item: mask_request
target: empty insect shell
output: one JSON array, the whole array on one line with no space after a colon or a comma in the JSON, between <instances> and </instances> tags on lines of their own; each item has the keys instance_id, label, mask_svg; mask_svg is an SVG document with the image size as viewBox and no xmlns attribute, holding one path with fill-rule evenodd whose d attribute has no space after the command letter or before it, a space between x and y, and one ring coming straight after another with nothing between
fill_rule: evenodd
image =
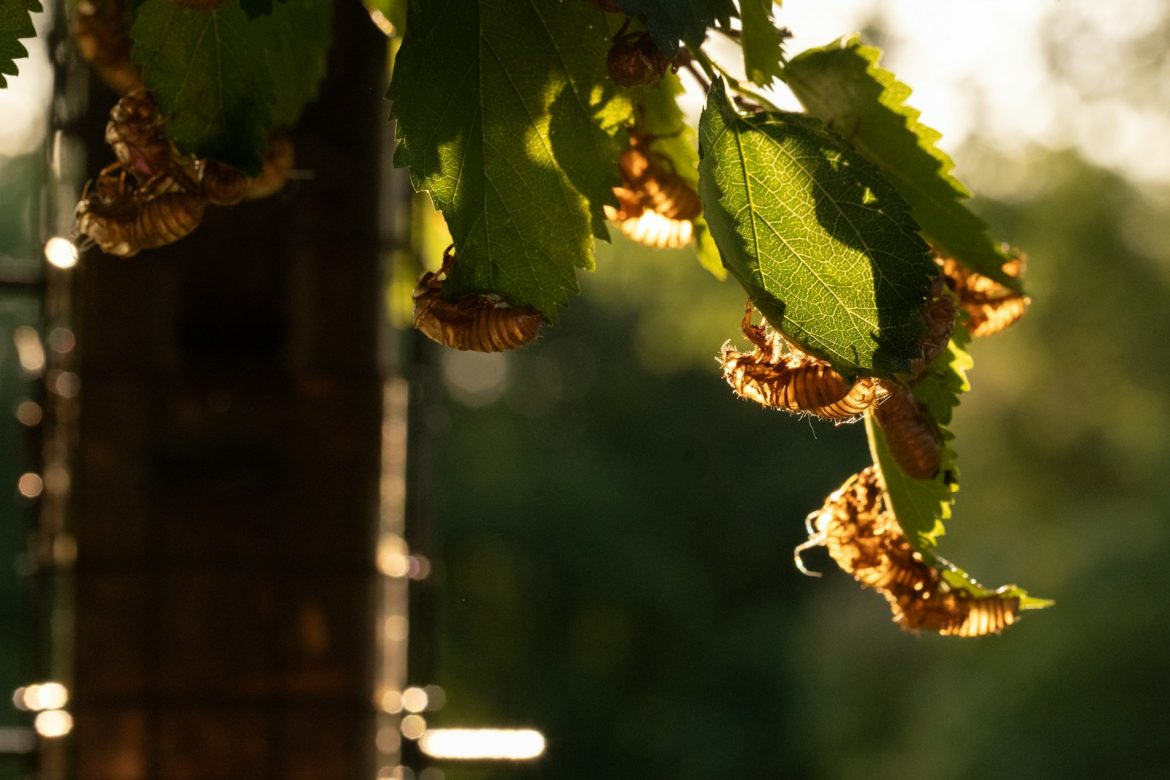
<instances>
[{"instance_id":1,"label":"empty insect shell","mask_svg":"<svg viewBox=\"0 0 1170 780\"><path fill-rule=\"evenodd\" d=\"M249 177L234 167L214 161L207 160L197 163L199 188L211 204L223 206L233 206L243 199L249 188Z\"/></svg>"},{"instance_id":2,"label":"empty insect shell","mask_svg":"<svg viewBox=\"0 0 1170 780\"><path fill-rule=\"evenodd\" d=\"M81 0L70 10L70 30L80 55L109 87L119 94L126 94L142 86L140 71L131 60L132 42L128 33L133 19L130 4L121 0Z\"/></svg>"},{"instance_id":3,"label":"empty insect shell","mask_svg":"<svg viewBox=\"0 0 1170 780\"><path fill-rule=\"evenodd\" d=\"M78 230L87 236L108 254L129 258L144 249L156 248L177 241L192 232L201 222L207 201L200 194L184 192L165 192L149 197L139 197L139 193L124 192L112 194L107 186L99 186L97 192L81 201L78 206L77 219Z\"/></svg>"},{"instance_id":4,"label":"empty insect shell","mask_svg":"<svg viewBox=\"0 0 1170 780\"><path fill-rule=\"evenodd\" d=\"M953 329L957 311L953 297L947 291L945 276L939 276L933 284L923 313L926 326L926 333L922 345L922 357L912 363L912 374L918 375L945 351L949 342Z\"/></svg>"},{"instance_id":5,"label":"empty insect shell","mask_svg":"<svg viewBox=\"0 0 1170 780\"><path fill-rule=\"evenodd\" d=\"M445 253L441 271L424 273L414 293L414 326L431 340L453 349L492 352L511 350L525 345L537 337L543 323L541 313L529 307L512 307L492 295L472 294L452 303L442 298L442 290L446 275L455 260L451 246Z\"/></svg>"},{"instance_id":6,"label":"empty insect shell","mask_svg":"<svg viewBox=\"0 0 1170 780\"><path fill-rule=\"evenodd\" d=\"M637 87L650 85L660 80L672 62L653 43L649 33L642 31L629 33L625 32L628 21L614 37L612 45L607 55L607 70L612 81L622 87Z\"/></svg>"},{"instance_id":7,"label":"empty insect shell","mask_svg":"<svg viewBox=\"0 0 1170 780\"><path fill-rule=\"evenodd\" d=\"M750 354L738 352L729 344L725 344L720 357L725 379L738 395L768 407L795 413L804 413L839 422L854 420L875 404L885 393L880 381L864 377L852 383L825 363L800 353L795 360L787 356L778 363L769 362L767 354L759 350Z\"/></svg>"},{"instance_id":8,"label":"empty insect shell","mask_svg":"<svg viewBox=\"0 0 1170 780\"><path fill-rule=\"evenodd\" d=\"M983 337L997 334L1015 323L1023 316L1031 300L1025 296L1017 295L990 302L965 304L963 308L967 315L967 326L972 336Z\"/></svg>"},{"instance_id":9,"label":"empty insect shell","mask_svg":"<svg viewBox=\"0 0 1170 780\"><path fill-rule=\"evenodd\" d=\"M898 590L886 595L893 612L895 622L908 631L933 631L945 636L975 637L999 633L1019 619L1020 598L1003 593L977 597L960 590L935 590L919 591Z\"/></svg>"},{"instance_id":10,"label":"empty insect shell","mask_svg":"<svg viewBox=\"0 0 1170 780\"><path fill-rule=\"evenodd\" d=\"M876 470L869 467L853 477L830 495L822 507L808 517L809 540L795 549L796 565L805 572L800 553L812 547L823 546L837 565L852 576L864 587L880 592L890 605L893 621L907 631L931 631L944 635L972 637L999 632L1019 619L1019 600L1006 588L989 595L976 596L951 586L945 581L939 568L926 562L912 547L892 514L886 510Z\"/></svg>"},{"instance_id":11,"label":"empty insect shell","mask_svg":"<svg viewBox=\"0 0 1170 780\"><path fill-rule=\"evenodd\" d=\"M694 228L692 221L669 218L651 210L644 210L639 216L618 221L611 217L611 221L616 221L623 234L629 239L646 246L660 249L685 247L693 240Z\"/></svg>"},{"instance_id":12,"label":"empty insect shell","mask_svg":"<svg viewBox=\"0 0 1170 780\"><path fill-rule=\"evenodd\" d=\"M142 184L163 174L180 183L188 189L194 189L187 171L193 171L192 161L181 154L165 134L165 121L158 113L153 98L144 90L140 89L123 96L111 110L105 133L106 142L110 145L123 168Z\"/></svg>"},{"instance_id":13,"label":"empty insect shell","mask_svg":"<svg viewBox=\"0 0 1170 780\"><path fill-rule=\"evenodd\" d=\"M942 446L940 433L937 425L928 412L905 387L893 386L884 402L877 406L874 414L884 433L888 449L901 470L908 476L915 479L931 479L937 474L941 463Z\"/></svg>"},{"instance_id":14,"label":"empty insect shell","mask_svg":"<svg viewBox=\"0 0 1170 780\"><path fill-rule=\"evenodd\" d=\"M291 139L283 135L273 135L269 140L263 163L263 169L258 176L249 178L244 196L244 200L255 200L267 198L279 192L287 182L295 163L295 148Z\"/></svg>"},{"instance_id":15,"label":"empty insect shell","mask_svg":"<svg viewBox=\"0 0 1170 780\"><path fill-rule=\"evenodd\" d=\"M671 219L686 221L692 221L702 213L701 201L697 193L687 181L677 174L666 172L651 172L640 183L648 209Z\"/></svg>"}]
</instances>

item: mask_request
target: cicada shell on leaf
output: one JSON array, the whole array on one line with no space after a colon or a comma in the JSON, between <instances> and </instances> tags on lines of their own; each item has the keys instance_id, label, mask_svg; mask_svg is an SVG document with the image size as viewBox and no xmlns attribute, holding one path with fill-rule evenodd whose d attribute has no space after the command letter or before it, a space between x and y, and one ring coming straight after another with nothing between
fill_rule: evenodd
<instances>
[{"instance_id":1,"label":"cicada shell on leaf","mask_svg":"<svg viewBox=\"0 0 1170 780\"><path fill-rule=\"evenodd\" d=\"M442 296L444 280L454 261L453 246L445 250L443 266L439 272L428 272L423 275L414 293L414 326L431 340L454 349L487 352L501 352L522 347L536 338L543 323L543 317L539 311L528 307L512 307L496 296L484 294L474 294L453 302L444 300Z\"/></svg>"},{"instance_id":2,"label":"cicada shell on leaf","mask_svg":"<svg viewBox=\"0 0 1170 780\"><path fill-rule=\"evenodd\" d=\"M737 395L768 407L799 414L808 414L840 423L856 420L885 396L886 390L876 378L864 377L852 381L845 378L826 361L810 356L791 346L777 333L768 333L764 327L751 324L752 307L749 301L741 329L756 348L750 353L739 352L729 342L724 345L717 359L721 363L725 380Z\"/></svg>"},{"instance_id":3,"label":"cicada shell on leaf","mask_svg":"<svg viewBox=\"0 0 1170 780\"><path fill-rule=\"evenodd\" d=\"M885 509L879 475L872 465L854 476L830 495L822 507L808 517L809 540L795 549L797 567L808 574L799 555L812 547L825 547L835 563L864 587L880 592L890 605L893 621L907 631L930 631L943 635L972 637L1001 632L1019 619L1020 600L1005 587L989 595L975 595L948 584L941 569L929 563L911 545L893 515Z\"/></svg>"}]
</instances>

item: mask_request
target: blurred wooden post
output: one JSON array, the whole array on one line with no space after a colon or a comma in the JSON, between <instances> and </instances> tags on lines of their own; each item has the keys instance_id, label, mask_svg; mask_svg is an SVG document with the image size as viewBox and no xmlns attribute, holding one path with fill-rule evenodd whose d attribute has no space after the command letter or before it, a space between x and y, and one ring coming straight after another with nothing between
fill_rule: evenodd
<instances>
[{"instance_id":1,"label":"blurred wooden post","mask_svg":"<svg viewBox=\"0 0 1170 780\"><path fill-rule=\"evenodd\" d=\"M376 329L380 308L377 225L379 132L385 120L385 41L356 3L337 3L329 76L296 132L297 168L307 174L274 199L229 209L211 208L198 232L172 247L123 260L90 253L77 275L82 394L80 447L76 477L77 627L73 697L75 777L107 780L374 777L374 719L371 686L375 596L374 538L378 504L381 386L376 358ZM95 101L90 110L91 171L112 159L99 137L110 104Z\"/></svg>"}]
</instances>

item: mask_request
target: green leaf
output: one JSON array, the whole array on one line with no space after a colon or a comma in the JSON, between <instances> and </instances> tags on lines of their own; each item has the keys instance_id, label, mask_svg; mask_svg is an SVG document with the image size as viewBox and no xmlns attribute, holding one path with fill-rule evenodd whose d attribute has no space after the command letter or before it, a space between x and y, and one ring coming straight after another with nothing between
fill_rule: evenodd
<instances>
[{"instance_id":1,"label":"green leaf","mask_svg":"<svg viewBox=\"0 0 1170 780\"><path fill-rule=\"evenodd\" d=\"M169 0L146 0L139 9L131 33L134 42L133 59L141 66L145 84L157 98L162 113L168 120L167 132L182 151L228 163L252 175L259 173L271 128L277 124L292 124L315 91L324 70L324 60L330 39L331 4L326 0L291 0L278 4L270 15L249 23L238 2L228 2L212 10L182 8Z\"/></svg>"},{"instance_id":2,"label":"green leaf","mask_svg":"<svg viewBox=\"0 0 1170 780\"><path fill-rule=\"evenodd\" d=\"M617 204L612 189L619 181L615 135L630 114L629 102L608 80L605 63L610 39L604 12L589 2L469 0L445 3L417 0L409 5L407 32L398 56L390 92L400 143L394 163L409 166L415 189L428 191L446 219L457 248L458 259L443 292L453 298L476 292L494 292L516 305L533 305L551 319L577 288L574 269L593 266L593 237L608 239L602 204Z\"/></svg>"},{"instance_id":3,"label":"green leaf","mask_svg":"<svg viewBox=\"0 0 1170 780\"><path fill-rule=\"evenodd\" d=\"M700 45L705 38L707 28L720 24L725 27L729 26L731 17L737 14L732 0L619 0L619 5L627 14L639 14L645 18L647 28L656 47L671 58L677 53L680 40L694 46Z\"/></svg>"},{"instance_id":4,"label":"green leaf","mask_svg":"<svg viewBox=\"0 0 1170 780\"><path fill-rule=\"evenodd\" d=\"M213 10L181 8L170 0L147 0L140 7L130 35L134 41L133 60L141 67L145 85L156 97L162 114L168 119L167 133L182 151L228 163L252 175L258 175L272 122L272 107L277 96L261 43L238 3L226 3Z\"/></svg>"},{"instance_id":5,"label":"green leaf","mask_svg":"<svg viewBox=\"0 0 1170 780\"><path fill-rule=\"evenodd\" d=\"M912 90L879 65L880 49L862 44L856 35L800 54L788 64L783 78L809 113L851 142L859 152L880 166L910 204L912 212L928 238L941 252L1019 292L1020 281L1003 273L1001 266L1008 258L986 233L986 225L962 203L971 193L952 175L953 161L934 144L942 135L919 121L920 112L905 103Z\"/></svg>"},{"instance_id":6,"label":"green leaf","mask_svg":"<svg viewBox=\"0 0 1170 780\"><path fill-rule=\"evenodd\" d=\"M317 96L319 85L326 72L327 57L332 38L332 23L333 3L328 0L282 0L275 12L252 23L253 31L261 41L265 60L276 87L276 100L272 110L273 123L277 126L292 127L297 123L306 105Z\"/></svg>"},{"instance_id":7,"label":"green leaf","mask_svg":"<svg viewBox=\"0 0 1170 780\"><path fill-rule=\"evenodd\" d=\"M952 517L955 495L959 489L959 476L955 453L950 443L954 437L947 428L962 394L971 388L966 374L974 364L966 348L971 339L965 328L957 324L949 348L930 365L912 389L915 398L926 406L942 430L944 443L939 475L929 480L912 479L903 473L888 450L884 434L872 415L866 415L866 429L874 462L881 474L887 507L897 520L912 547L923 555L924 559L941 570L943 578L953 587L964 589L975 597L1006 596L1020 598L1020 609L1036 609L1051 606L1051 601L1028 596L1023 589L1013 585L994 591L981 585L966 572L937 554L938 539L945 534L945 523Z\"/></svg>"},{"instance_id":8,"label":"green leaf","mask_svg":"<svg viewBox=\"0 0 1170 780\"><path fill-rule=\"evenodd\" d=\"M272 13L274 5L274 0L240 0L240 5L250 22L261 16L266 16Z\"/></svg>"},{"instance_id":9,"label":"green leaf","mask_svg":"<svg viewBox=\"0 0 1170 780\"><path fill-rule=\"evenodd\" d=\"M954 437L947 428L961 394L970 389L967 373L974 363L965 348L971 339L962 325L957 325L947 350L931 363L913 388L914 397L925 405L941 430L943 438L943 452L938 475L929 480L914 479L904 474L888 450L884 434L871 415L867 415L866 428L874 461L882 475L888 503L914 548L925 554L936 547L938 538L946 532L944 522L951 517L954 497L959 488L956 454L949 444Z\"/></svg>"},{"instance_id":10,"label":"green leaf","mask_svg":"<svg viewBox=\"0 0 1170 780\"><path fill-rule=\"evenodd\" d=\"M774 25L772 18L772 0L741 0L742 30L742 44L745 72L749 80L761 86L768 86L776 78L782 77L783 44L786 35Z\"/></svg>"},{"instance_id":11,"label":"green leaf","mask_svg":"<svg viewBox=\"0 0 1170 780\"><path fill-rule=\"evenodd\" d=\"M14 60L28 57L28 51L18 40L36 36L36 31L31 18L32 13L44 10L38 0L0 0L0 87L7 87L6 76L15 76L19 72Z\"/></svg>"},{"instance_id":12,"label":"green leaf","mask_svg":"<svg viewBox=\"0 0 1170 780\"><path fill-rule=\"evenodd\" d=\"M677 75L667 73L656 86L629 90L639 111L639 123L644 131L661 137L653 144L653 149L667 158L675 171L698 190L698 160L697 135L694 128L688 123L677 101L684 89ZM701 216L695 220L695 248L701 266L722 281L727 275L705 219Z\"/></svg>"},{"instance_id":13,"label":"green leaf","mask_svg":"<svg viewBox=\"0 0 1170 780\"><path fill-rule=\"evenodd\" d=\"M721 79L713 83L700 124L700 190L711 230L724 261L771 324L804 350L827 360L844 375L890 376L908 371L911 360L918 356L925 327L921 316L931 281L939 273L904 201L873 165L842 147L813 120L801 115L778 112L739 116L730 105Z\"/></svg>"}]
</instances>

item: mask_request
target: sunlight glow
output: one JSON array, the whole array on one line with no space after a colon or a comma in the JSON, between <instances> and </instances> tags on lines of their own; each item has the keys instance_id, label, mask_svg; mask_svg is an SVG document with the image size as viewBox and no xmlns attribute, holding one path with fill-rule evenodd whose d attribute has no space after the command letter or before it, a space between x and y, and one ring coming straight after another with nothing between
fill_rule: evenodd
<instances>
[{"instance_id":1,"label":"sunlight glow","mask_svg":"<svg viewBox=\"0 0 1170 780\"><path fill-rule=\"evenodd\" d=\"M68 712L61 710L46 710L37 715L34 722L34 728L39 735L46 738L55 738L64 736L71 732L73 725L73 719Z\"/></svg>"},{"instance_id":2,"label":"sunlight glow","mask_svg":"<svg viewBox=\"0 0 1170 780\"><path fill-rule=\"evenodd\" d=\"M1156 57L1142 52L1165 47L1155 41L1168 7L1159 0L1130 0L1109 4L1085 0L1044 0L1022 3L1011 0L987 0L981 3L931 3L924 0L790 0L776 10L776 20L794 33L785 50L793 55L871 25L885 36L875 42L887 52L881 63L914 89L908 103L922 112L922 121L944 133L939 147L952 154L974 137L1012 157L1036 145L1057 149L1071 146L1090 161L1143 181L1170 181L1170 154L1164 141L1169 125L1164 75ZM780 107L799 111L799 103L782 87L775 92Z\"/></svg>"},{"instance_id":3,"label":"sunlight glow","mask_svg":"<svg viewBox=\"0 0 1170 780\"><path fill-rule=\"evenodd\" d=\"M75 244L66 238L58 236L54 236L47 241L44 247L44 254L47 260L52 266L65 270L75 267L79 258L78 250Z\"/></svg>"},{"instance_id":4,"label":"sunlight glow","mask_svg":"<svg viewBox=\"0 0 1170 780\"><path fill-rule=\"evenodd\" d=\"M532 729L485 729L431 729L426 731L419 740L419 746L424 754L437 759L479 760L530 760L541 756L545 750L545 738L540 732Z\"/></svg>"}]
</instances>

